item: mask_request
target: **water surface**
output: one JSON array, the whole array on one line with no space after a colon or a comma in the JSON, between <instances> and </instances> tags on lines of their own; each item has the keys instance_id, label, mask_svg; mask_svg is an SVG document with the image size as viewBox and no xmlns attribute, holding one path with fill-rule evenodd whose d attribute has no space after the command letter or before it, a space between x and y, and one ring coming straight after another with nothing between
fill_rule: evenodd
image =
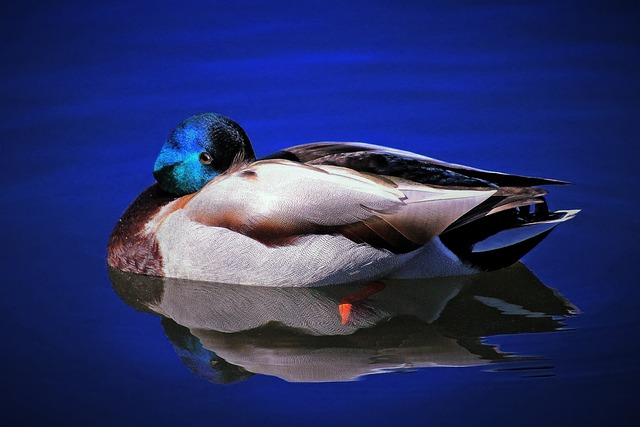
<instances>
[{"instance_id":1,"label":"water surface","mask_svg":"<svg viewBox=\"0 0 640 427\"><path fill-rule=\"evenodd\" d=\"M222 3L114 1L102 4L70 2L14 4L3 13L0 88L2 94L3 262L5 295L2 299L4 417L11 426L64 423L68 425L278 425L298 419L308 425L427 425L509 424L524 425L629 425L636 416L638 305L636 264L639 227L635 182L640 110L640 33L635 2L355 2L244 2ZM438 282L441 294L417 286L426 308L418 315L406 306L380 306L391 286L376 294L343 325L338 306L344 292L288 295L327 309L324 317L292 316L308 324L288 324L284 317L249 330L209 324L199 328L172 311L164 316L135 310L112 283L104 261L107 237L124 208L152 181L151 170L157 152L173 126L199 111L217 111L242 123L260 156L290 145L321 140L354 140L387 145L482 168L569 180L575 185L552 188L551 209L583 209L579 216L557 229L523 260L531 286ZM315 362L345 367L329 382L315 382L323 373L279 368L323 348ZM351 327L348 334L323 335L322 326ZM231 350L250 342L250 362ZM276 365L260 362L268 352Z\"/></svg>"}]
</instances>

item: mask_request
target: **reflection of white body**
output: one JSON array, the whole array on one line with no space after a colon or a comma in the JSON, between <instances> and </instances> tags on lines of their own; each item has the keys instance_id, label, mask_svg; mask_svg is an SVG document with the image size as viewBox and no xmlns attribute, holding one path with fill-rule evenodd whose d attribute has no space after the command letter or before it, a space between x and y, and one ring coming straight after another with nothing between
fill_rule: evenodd
<instances>
[{"instance_id":1,"label":"reflection of white body","mask_svg":"<svg viewBox=\"0 0 640 427\"><path fill-rule=\"evenodd\" d=\"M127 303L161 315L188 329L204 348L231 364L240 366L250 372L274 375L289 381L342 381L373 373L432 366L463 366L482 365L507 357L491 346L482 344L480 338L485 335L555 330L563 325L553 318L574 313L576 308L553 290L544 286L525 266L519 264L493 273L423 280L387 280L368 285L355 284L308 288L290 288L241 286L136 275L110 270L115 289ZM209 367L211 353L196 353L191 347L183 348L203 366ZM346 322L339 309L348 300L352 307ZM372 290L364 295L362 290Z\"/></svg>"},{"instance_id":2,"label":"reflection of white body","mask_svg":"<svg viewBox=\"0 0 640 427\"><path fill-rule=\"evenodd\" d=\"M339 310L340 298L363 288L358 285L316 288L273 288L209 284L205 287L199 282L166 283L162 300L152 310L170 318L187 327L199 339L203 346L232 364L240 366L250 372L276 376L292 382L348 381L363 375L400 369L436 366L462 366L481 365L487 362L458 344L455 339L445 337L434 328L427 325L437 319L449 300L457 295L466 278L460 277L446 281L440 280L426 285L410 281L387 281L386 289L371 296L367 302L369 309L364 316L354 313L347 323L343 325ZM422 321L422 330L409 332L399 347L386 347L377 341L386 339L375 334L357 338L348 336L364 328L371 328L400 315L414 316ZM239 332L264 326L271 322L275 322L300 331L286 336L284 346L277 338L254 336L248 338ZM334 336L324 338L323 347L315 347L310 336Z\"/></svg>"},{"instance_id":3,"label":"reflection of white body","mask_svg":"<svg viewBox=\"0 0 640 427\"><path fill-rule=\"evenodd\" d=\"M342 325L339 309L340 299L361 289L363 285L345 285L315 288L277 288L228 285L166 279L162 301L150 308L155 312L169 318L192 330L212 330L227 333L239 332L263 326L272 321L311 335L349 335L362 328L374 326L382 321L401 315L412 315L427 323L434 321L447 304L461 289L466 278L458 277L447 280L439 280L425 286L413 281L386 281L387 285L384 290L369 297L366 302L372 309L363 317L353 316L348 324Z\"/></svg>"}]
</instances>

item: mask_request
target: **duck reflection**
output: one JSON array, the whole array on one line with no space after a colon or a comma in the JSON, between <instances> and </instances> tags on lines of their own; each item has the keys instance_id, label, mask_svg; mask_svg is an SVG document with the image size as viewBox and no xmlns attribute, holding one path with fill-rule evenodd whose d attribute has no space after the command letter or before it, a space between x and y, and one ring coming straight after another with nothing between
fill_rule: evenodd
<instances>
[{"instance_id":1,"label":"duck reflection","mask_svg":"<svg viewBox=\"0 0 640 427\"><path fill-rule=\"evenodd\" d=\"M230 285L137 275L110 268L109 274L115 290L124 302L136 309L160 315L165 332L179 356L194 374L218 383L236 382L257 374L272 375L293 382L349 381L371 373L400 372L425 367L441 366L462 367L523 359L484 342L484 338L492 335L558 331L564 327L563 319L576 313L578 309L556 291L543 285L522 263L502 270L475 275L422 280L387 280L365 284L356 284L310 288L280 288Z\"/></svg>"}]
</instances>

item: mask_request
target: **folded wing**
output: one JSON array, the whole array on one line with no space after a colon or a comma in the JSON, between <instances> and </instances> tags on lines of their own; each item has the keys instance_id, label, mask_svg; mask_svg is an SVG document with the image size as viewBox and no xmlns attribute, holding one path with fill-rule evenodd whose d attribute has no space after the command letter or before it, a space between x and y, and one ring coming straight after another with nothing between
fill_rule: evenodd
<instances>
[{"instance_id":1,"label":"folded wing","mask_svg":"<svg viewBox=\"0 0 640 427\"><path fill-rule=\"evenodd\" d=\"M253 238L267 245L293 244L298 236L306 234L340 234L354 241L401 253L417 249L442 232L457 220L481 204L497 191L491 188L469 189L453 189L435 188L393 177L382 177L335 166L319 165L310 166L284 160L265 160L217 177L185 204L184 209L189 218L205 226L224 227Z\"/></svg>"},{"instance_id":2,"label":"folded wing","mask_svg":"<svg viewBox=\"0 0 640 427\"><path fill-rule=\"evenodd\" d=\"M341 166L364 172L369 172L383 175L400 177L425 184L433 185L475 187L494 186L508 186L513 187L558 184L566 184L566 182L558 180L509 174L484 170L446 162L410 152L376 145L361 143L331 142L320 142L294 146L272 154L268 158L282 158L315 165L319 164Z\"/></svg>"}]
</instances>

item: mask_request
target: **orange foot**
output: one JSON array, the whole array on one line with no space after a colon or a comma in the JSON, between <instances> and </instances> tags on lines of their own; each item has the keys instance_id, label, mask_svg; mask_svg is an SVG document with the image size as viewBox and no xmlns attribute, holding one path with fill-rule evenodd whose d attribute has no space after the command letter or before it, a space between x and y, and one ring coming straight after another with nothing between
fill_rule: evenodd
<instances>
[{"instance_id":1,"label":"orange foot","mask_svg":"<svg viewBox=\"0 0 640 427\"><path fill-rule=\"evenodd\" d=\"M386 285L382 282L378 281L374 281L366 285L366 288L360 291L341 298L338 308L340 313L342 325L346 325L354 308L357 310L359 308L365 311L371 311L370 307L367 306L365 300L372 295L384 289Z\"/></svg>"}]
</instances>

